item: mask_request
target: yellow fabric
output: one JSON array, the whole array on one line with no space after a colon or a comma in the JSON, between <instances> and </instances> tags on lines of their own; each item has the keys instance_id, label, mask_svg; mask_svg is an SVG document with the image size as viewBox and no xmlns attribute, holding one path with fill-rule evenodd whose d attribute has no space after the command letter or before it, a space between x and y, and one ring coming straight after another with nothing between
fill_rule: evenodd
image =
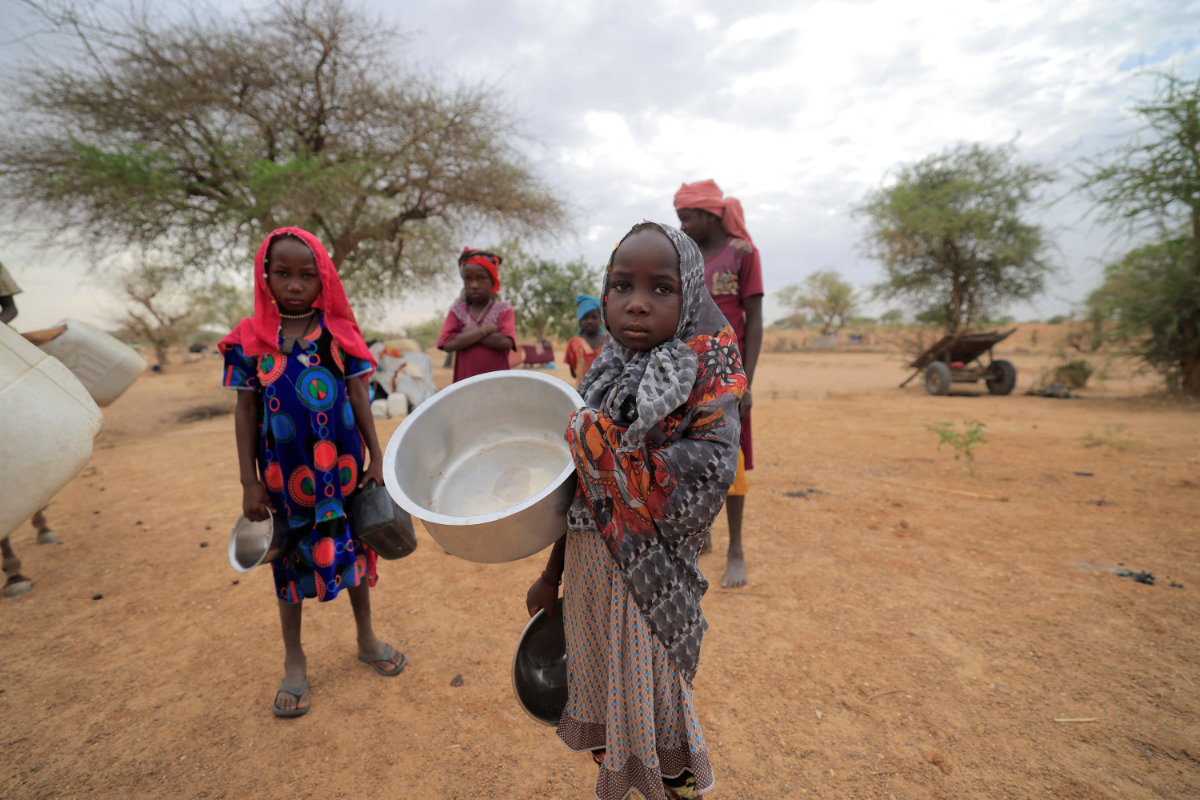
<instances>
[{"instance_id":1,"label":"yellow fabric","mask_svg":"<svg viewBox=\"0 0 1200 800\"><path fill-rule=\"evenodd\" d=\"M739 448L739 452L736 475L728 493L731 496L745 496L748 492L749 485L747 472L744 465L744 452Z\"/></svg>"}]
</instances>

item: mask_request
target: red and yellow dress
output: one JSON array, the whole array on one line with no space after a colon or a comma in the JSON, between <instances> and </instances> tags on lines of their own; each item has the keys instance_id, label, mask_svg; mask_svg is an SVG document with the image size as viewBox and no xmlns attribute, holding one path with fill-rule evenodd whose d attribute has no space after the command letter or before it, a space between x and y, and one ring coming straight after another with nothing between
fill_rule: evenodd
<instances>
[{"instance_id":1,"label":"red and yellow dress","mask_svg":"<svg viewBox=\"0 0 1200 800\"><path fill-rule=\"evenodd\" d=\"M575 336L568 340L564 360L578 380L582 379L603 348L603 341L599 347L592 348L583 336Z\"/></svg>"}]
</instances>

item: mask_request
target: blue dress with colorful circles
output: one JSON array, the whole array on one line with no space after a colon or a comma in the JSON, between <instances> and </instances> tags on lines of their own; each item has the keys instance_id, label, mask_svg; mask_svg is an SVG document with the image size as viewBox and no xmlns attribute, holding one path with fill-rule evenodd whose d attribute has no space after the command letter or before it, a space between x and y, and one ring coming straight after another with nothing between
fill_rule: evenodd
<instances>
[{"instance_id":1,"label":"blue dress with colorful circles","mask_svg":"<svg viewBox=\"0 0 1200 800\"><path fill-rule=\"evenodd\" d=\"M246 356L238 344L225 349L224 387L257 393L259 402L258 443L257 457L260 477L270 498L274 513L285 520L291 546L271 563L278 597L294 604L307 597L325 601L333 599L345 586L356 586L368 575L369 551L351 537L344 502L354 490L363 466L363 448L345 381L371 373L371 363L346 354L336 343L319 314L313 333L296 341L290 354L279 351L267 355Z\"/></svg>"}]
</instances>

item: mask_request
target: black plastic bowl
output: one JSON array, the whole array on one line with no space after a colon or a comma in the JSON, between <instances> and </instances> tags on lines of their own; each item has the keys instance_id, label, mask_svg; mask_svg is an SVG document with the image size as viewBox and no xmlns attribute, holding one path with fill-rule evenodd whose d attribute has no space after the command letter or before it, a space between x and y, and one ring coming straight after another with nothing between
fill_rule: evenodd
<instances>
[{"instance_id":1,"label":"black plastic bowl","mask_svg":"<svg viewBox=\"0 0 1200 800\"><path fill-rule=\"evenodd\" d=\"M514 691L520 705L532 718L546 725L557 726L567 702L567 658L562 614L563 604L560 598L553 616L547 615L544 610L539 610L524 627L517 644L513 660L512 675Z\"/></svg>"}]
</instances>

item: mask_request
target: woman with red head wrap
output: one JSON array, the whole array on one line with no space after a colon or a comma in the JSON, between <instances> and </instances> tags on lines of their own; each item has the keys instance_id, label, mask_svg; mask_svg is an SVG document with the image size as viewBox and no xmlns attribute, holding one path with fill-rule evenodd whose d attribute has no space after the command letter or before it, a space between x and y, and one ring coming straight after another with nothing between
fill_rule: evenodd
<instances>
[{"instance_id":1,"label":"woman with red head wrap","mask_svg":"<svg viewBox=\"0 0 1200 800\"><path fill-rule=\"evenodd\" d=\"M382 455L370 409L366 381L376 363L365 345L335 267L319 239L300 228L280 228L265 237L254 259L255 315L241 321L218 345L225 358L224 386L237 391L235 430L245 518L256 521L271 519L284 538L283 551L271 564L285 648L285 675L275 695L271 710L279 717L298 717L309 711L307 662L300 640L303 599L332 600L344 588L350 596L357 630L358 658L383 675L394 676L404 668L405 658L375 636L371 622L369 588L377 582L376 554L351 534L347 512L347 499L371 479L382 485Z\"/></svg>"},{"instance_id":2,"label":"woman with red head wrap","mask_svg":"<svg viewBox=\"0 0 1200 800\"><path fill-rule=\"evenodd\" d=\"M498 269L503 258L487 251L465 248L459 258L459 267L464 291L450 308L437 344L438 349L455 354L453 374L454 383L477 374L509 369L508 353L515 349L515 317L512 305L496 297L501 285Z\"/></svg>"},{"instance_id":3,"label":"woman with red head wrap","mask_svg":"<svg viewBox=\"0 0 1200 800\"><path fill-rule=\"evenodd\" d=\"M747 379L747 389L742 401L741 456L738 472L726 503L730 536L726 571L722 579L722 587L735 588L746 584L746 570L742 546L742 522L748 485L746 471L754 468L750 412L752 398L750 389L762 343L762 309L763 287L760 256L748 233L741 204L736 198L726 197L713 180L681 185L674 198L681 229L697 243L705 260L705 278L708 289L736 333Z\"/></svg>"}]
</instances>

